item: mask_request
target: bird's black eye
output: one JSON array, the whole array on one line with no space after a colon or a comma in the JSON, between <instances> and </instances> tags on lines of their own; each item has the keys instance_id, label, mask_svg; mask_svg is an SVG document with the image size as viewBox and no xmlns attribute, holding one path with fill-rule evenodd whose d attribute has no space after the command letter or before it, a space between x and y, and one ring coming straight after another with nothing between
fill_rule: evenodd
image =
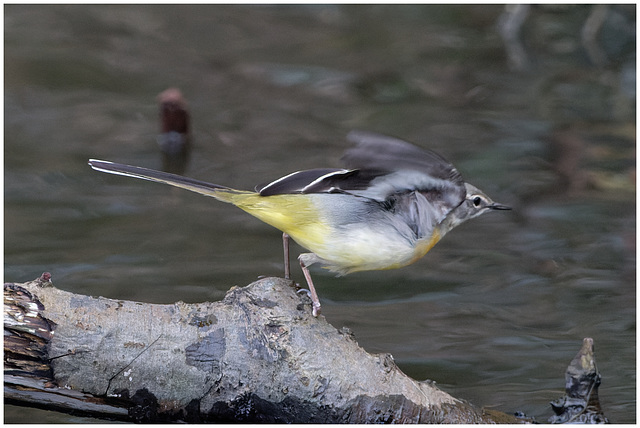
<instances>
[{"instance_id":1,"label":"bird's black eye","mask_svg":"<svg viewBox=\"0 0 640 428\"><path fill-rule=\"evenodd\" d=\"M477 196L473 198L473 203L475 207L480 207L482 202L482 199L478 196Z\"/></svg>"}]
</instances>

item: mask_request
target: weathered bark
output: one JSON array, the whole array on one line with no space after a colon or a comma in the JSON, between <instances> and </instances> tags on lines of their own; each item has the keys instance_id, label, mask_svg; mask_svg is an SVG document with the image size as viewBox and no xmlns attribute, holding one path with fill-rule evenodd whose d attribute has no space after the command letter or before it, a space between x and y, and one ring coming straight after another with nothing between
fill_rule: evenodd
<instances>
[{"instance_id":1,"label":"weathered bark","mask_svg":"<svg viewBox=\"0 0 640 428\"><path fill-rule=\"evenodd\" d=\"M262 279L245 287L231 289L223 300L215 303L158 305L78 295L54 288L46 275L39 279L25 284L5 284L5 400L10 403L37 406L107 418L134 421L345 423L394 422L449 422L453 423L518 422L522 420L503 413L479 409L440 390L430 383L415 381L401 372L389 354L371 355L360 348L348 330L337 330L320 317L312 318L308 298L295 292L288 281L275 278Z\"/></svg>"}]
</instances>

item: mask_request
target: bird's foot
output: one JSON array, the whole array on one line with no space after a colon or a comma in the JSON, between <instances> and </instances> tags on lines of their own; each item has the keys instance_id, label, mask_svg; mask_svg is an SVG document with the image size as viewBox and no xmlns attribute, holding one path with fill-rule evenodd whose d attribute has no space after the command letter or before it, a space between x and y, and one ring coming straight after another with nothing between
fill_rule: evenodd
<instances>
[{"instance_id":1,"label":"bird's foot","mask_svg":"<svg viewBox=\"0 0 640 428\"><path fill-rule=\"evenodd\" d=\"M311 299L312 303L312 314L315 318L316 317L321 313L321 306L319 301L314 301L313 294L310 290L301 288L300 287L297 291L298 294L305 294Z\"/></svg>"}]
</instances>

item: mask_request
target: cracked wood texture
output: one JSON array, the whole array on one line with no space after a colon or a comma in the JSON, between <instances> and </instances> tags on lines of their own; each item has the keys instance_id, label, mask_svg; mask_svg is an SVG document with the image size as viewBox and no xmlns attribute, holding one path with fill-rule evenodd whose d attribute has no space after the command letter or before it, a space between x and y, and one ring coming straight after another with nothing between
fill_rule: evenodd
<instances>
[{"instance_id":1,"label":"cracked wood texture","mask_svg":"<svg viewBox=\"0 0 640 428\"><path fill-rule=\"evenodd\" d=\"M365 423L437 423L523 422L507 414L479 409L440 390L431 383L413 380L400 371L389 354L372 355L361 349L347 329L338 330L326 322L324 317L312 318L309 299L299 294L284 279L266 278L241 288L233 287L221 302L193 304L178 303L159 305L72 294L53 287L48 274L37 280L22 284L5 284L5 398L9 403L35 406L111 419L145 422L180 422ZM23 345L31 339L36 345Z\"/></svg>"}]
</instances>

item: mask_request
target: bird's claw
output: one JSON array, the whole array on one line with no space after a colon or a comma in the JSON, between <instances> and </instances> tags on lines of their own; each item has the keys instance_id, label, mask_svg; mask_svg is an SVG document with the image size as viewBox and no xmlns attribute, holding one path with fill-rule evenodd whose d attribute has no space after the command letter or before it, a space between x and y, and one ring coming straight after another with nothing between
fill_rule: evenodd
<instances>
[{"instance_id":1,"label":"bird's claw","mask_svg":"<svg viewBox=\"0 0 640 428\"><path fill-rule=\"evenodd\" d=\"M321 314L321 306L319 302L317 302L313 301L313 295L310 290L301 288L296 292L299 294L306 294L312 301L312 314L315 318L316 317Z\"/></svg>"},{"instance_id":2,"label":"bird's claw","mask_svg":"<svg viewBox=\"0 0 640 428\"><path fill-rule=\"evenodd\" d=\"M312 305L312 314L314 317L318 317L319 314L320 316L321 310L321 306L319 302L313 302Z\"/></svg>"}]
</instances>

